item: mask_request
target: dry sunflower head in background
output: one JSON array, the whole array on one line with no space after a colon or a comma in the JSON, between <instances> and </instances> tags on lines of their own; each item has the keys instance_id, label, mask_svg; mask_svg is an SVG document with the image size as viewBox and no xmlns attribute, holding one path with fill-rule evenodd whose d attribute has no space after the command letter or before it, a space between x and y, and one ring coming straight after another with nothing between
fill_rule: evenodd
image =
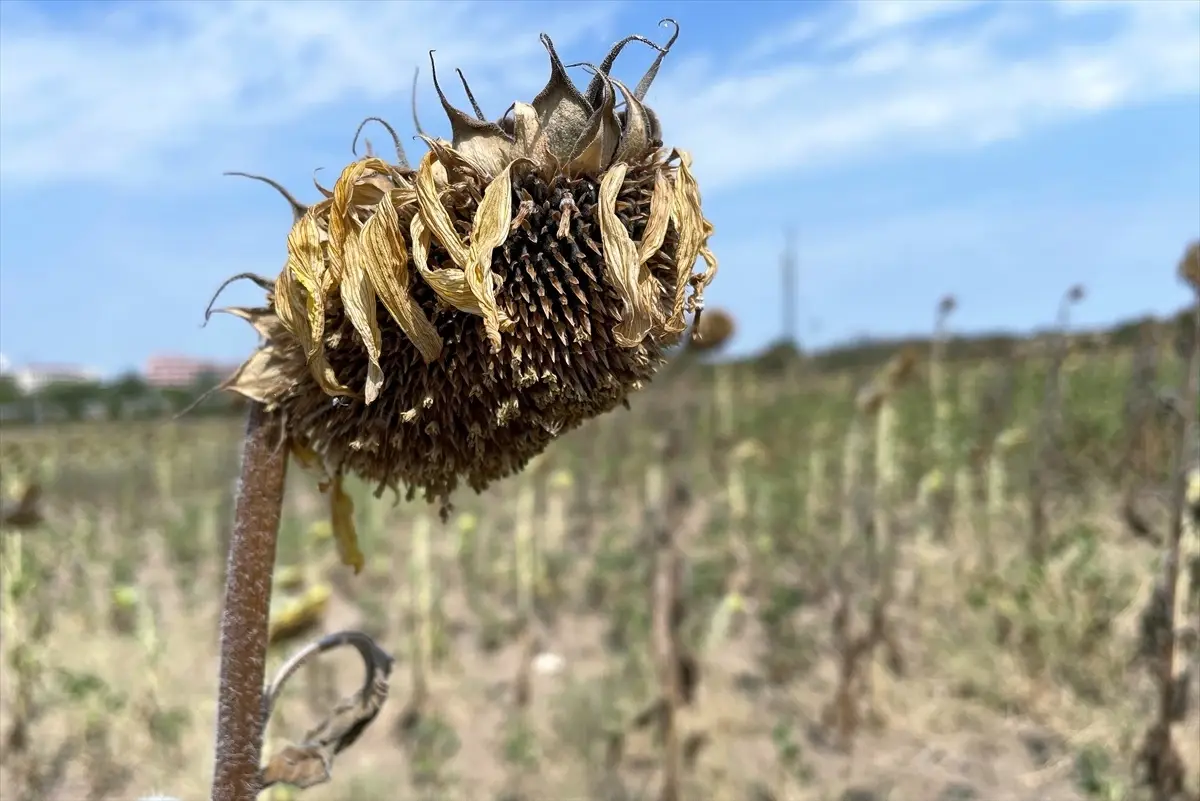
<instances>
[{"instance_id":1,"label":"dry sunflower head in background","mask_svg":"<svg viewBox=\"0 0 1200 801\"><path fill-rule=\"evenodd\" d=\"M530 103L516 102L496 123L485 119L463 79L474 117L450 105L433 71L433 82L453 131L451 141L420 135L429 150L412 169L396 137L397 164L370 154L349 164L321 201L305 207L268 179L292 204L295 220L287 240L287 263L276 280L255 279L268 292L264 307L224 309L248 321L261 335L261 345L223 386L275 412L299 461L323 472L344 561L362 564L353 542L350 501L341 484L350 473L378 486L440 502L444 510L460 481L477 491L520 469L560 434L625 402L629 393L651 378L687 328L685 315L698 312L717 267L688 153L663 146L658 116L642 100L679 30L674 33L665 48L633 35L616 44L599 65L583 64L593 76L583 92L573 84L548 35L540 36L550 60L550 80ZM634 40L657 49L657 59L633 90L609 73L620 51ZM694 273L698 256L706 267Z\"/></svg>"},{"instance_id":2,"label":"dry sunflower head in background","mask_svg":"<svg viewBox=\"0 0 1200 801\"><path fill-rule=\"evenodd\" d=\"M694 321L692 337L687 341L687 346L693 353L710 353L721 349L732 337L736 329L736 322L730 313L720 308L707 310Z\"/></svg>"}]
</instances>

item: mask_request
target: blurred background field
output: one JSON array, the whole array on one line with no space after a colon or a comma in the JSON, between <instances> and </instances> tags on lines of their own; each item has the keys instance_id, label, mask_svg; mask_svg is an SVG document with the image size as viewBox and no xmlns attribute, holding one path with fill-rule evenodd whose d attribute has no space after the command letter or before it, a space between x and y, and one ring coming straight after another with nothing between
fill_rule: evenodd
<instances>
[{"instance_id":1,"label":"blurred background field","mask_svg":"<svg viewBox=\"0 0 1200 801\"><path fill-rule=\"evenodd\" d=\"M1149 798L1136 756L1158 711L1152 640L1179 420L1198 412L1180 392L1193 331L1189 314L1097 334L1004 341L954 340L946 333L953 303L943 302L932 340L868 345L805 357L786 343L750 360L717 362L684 353L630 405L565 436L523 473L478 496L463 492L445 523L433 507L356 485L356 519L367 566L358 577L339 563L316 482L293 463L276 570L270 670L303 642L329 630L360 627L399 658L385 715L335 767L333 783L305 793L313 799L656 799L666 759L679 768L686 800L883 799L1012 801ZM211 768L220 597L242 421L216 398L206 409L181 417L8 425L1 430L4 499L0 783L7 801L137 798L155 791L185 799L205 799ZM305 669L290 686L269 732L268 751L298 738L332 701L354 689L361 667L336 653ZM1192 794L1200 791L1199 726L1195 634L1178 649L1192 703L1174 724ZM659 663L667 651L681 666L668 743L660 742ZM1198 615L1196 547L1185 543L1184 615ZM662 583L664 558L681 562L678 596L664 603Z\"/></svg>"}]
</instances>

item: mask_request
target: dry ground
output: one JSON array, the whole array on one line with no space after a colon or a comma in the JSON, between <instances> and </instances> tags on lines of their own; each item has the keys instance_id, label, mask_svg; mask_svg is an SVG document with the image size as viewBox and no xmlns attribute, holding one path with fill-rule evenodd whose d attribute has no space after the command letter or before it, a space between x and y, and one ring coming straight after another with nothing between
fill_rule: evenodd
<instances>
[{"instance_id":1,"label":"dry ground","mask_svg":"<svg viewBox=\"0 0 1200 801\"><path fill-rule=\"evenodd\" d=\"M1045 621L1045 670L1035 679L1017 641L996 636L1006 611L970 603L969 566L952 545L972 538L969 529L958 530L950 545L911 546L904 557L909 586L920 576L919 594L896 605L895 623L905 663L903 675L878 674L876 707L849 755L834 748L820 714L836 685L827 600L817 597L791 612L793 667L786 680L771 675L772 644L752 613L704 663L700 700L685 716L685 728L707 732L709 744L700 754L689 799L848 799L1042 801L1126 797L1129 759L1150 714L1152 691L1139 671L1126 667L1135 650L1138 613L1153 571L1154 552L1123 537L1111 509L1097 504L1073 522L1093 525L1103 543L1097 565L1130 594L1099 652L1072 656L1069 630L1088 610L1060 609L1063 622ZM449 648L433 679L433 715L442 725L428 727L423 757L403 748L394 728L408 695L406 597L385 575L346 580L343 567L325 563L323 569L360 599L336 593L322 628L368 627L400 657L387 714L337 766L333 784L306 792L311 801L353 799L497 799L520 786L531 800L651 798L656 778L653 743L630 741L622 777L627 795L604 785L602 743L612 724L650 698L646 660L638 647L615 648L605 640L614 610L585 608L579 601L589 566L572 563L563 582L566 600L541 635L540 648L563 658L560 672L535 676L528 728L513 727L510 698L521 655L515 641L485 649L490 627L473 612L450 554L450 535L440 537L441 610ZM103 562L86 565L69 583L91 598L87 606L65 603L55 611L45 661L101 676L114 692L192 711L177 748L154 744L140 716L111 716L112 761L129 769L128 779L103 799L129 799L153 790L187 799L206 799L214 705L218 606L211 596L198 602L183 596L160 539L151 537L137 586L157 604L164 658L147 669L145 642L112 634L104 621L108 576ZM328 693L316 675L303 674L291 687L284 711L287 730L295 737ZM40 733L48 744L80 724L80 710L63 707ZM46 801L89 799L82 759L73 779ZM352 688L360 670L351 656L332 656L339 692ZM0 716L8 728L13 694L7 674L0 677ZM790 566L799 585L820 584L803 563ZM427 788L414 788L413 762L420 759ZM196 578L200 586L215 586L215 574ZM374 562L376 571L392 569L385 557ZM402 545L390 555L402 561Z\"/></svg>"}]
</instances>

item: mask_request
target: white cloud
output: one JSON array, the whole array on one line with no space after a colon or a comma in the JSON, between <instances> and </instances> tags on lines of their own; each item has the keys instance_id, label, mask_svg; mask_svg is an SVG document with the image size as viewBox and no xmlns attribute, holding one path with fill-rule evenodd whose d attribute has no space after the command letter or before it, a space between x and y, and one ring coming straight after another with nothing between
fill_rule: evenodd
<instances>
[{"instance_id":1,"label":"white cloud","mask_svg":"<svg viewBox=\"0 0 1200 801\"><path fill-rule=\"evenodd\" d=\"M0 175L6 180L41 180L74 176L126 180L157 171L161 163L221 138L295 120L321 106L348 96L395 99L407 96L413 67L427 64L426 51L436 47L439 64L463 68L480 94L511 71L545 66L545 55L534 32L546 29L562 47L608 22L616 4L572 4L570 12L548 11L544 5L389 2L284 3L269 1L139 3L84 11L87 23L70 27L49 19L46 7L6 1L0 45Z\"/></svg>"},{"instance_id":2,"label":"white cloud","mask_svg":"<svg viewBox=\"0 0 1200 801\"><path fill-rule=\"evenodd\" d=\"M668 126L668 136L687 141L706 189L909 149L971 147L1081 116L1163 98L1200 94L1200 3L1145 1L1122 3L1075 1L1054 6L1041 3L932 3L901 0L863 0L848 14L840 4L823 16L806 15L793 26L749 46L753 54L773 53L770 65L730 72L728 64L709 59L663 75L649 98ZM935 17L956 25L928 26Z\"/></svg>"},{"instance_id":3,"label":"white cloud","mask_svg":"<svg viewBox=\"0 0 1200 801\"><path fill-rule=\"evenodd\" d=\"M478 96L505 95L545 73L544 55L534 33L545 28L566 48L611 21L617 4L605 2L546 13L547 5L351 2L251 0L130 4L89 11L87 23L70 27L46 18L45 7L5 1L0 45L0 176L8 183L80 177L127 183L159 180L186 165L210 175L244 159L229 150L279 134L339 99L379 101L403 107L413 67L435 46L440 64L467 70ZM977 0L863 0L803 13L729 57L703 51L704 42L678 48L700 56L668 61L650 97L673 138L690 148L707 191L759 178L913 149L972 147L1072 118L1170 96L1200 93L1200 4L1188 2L1065 0L1052 4Z\"/></svg>"}]
</instances>

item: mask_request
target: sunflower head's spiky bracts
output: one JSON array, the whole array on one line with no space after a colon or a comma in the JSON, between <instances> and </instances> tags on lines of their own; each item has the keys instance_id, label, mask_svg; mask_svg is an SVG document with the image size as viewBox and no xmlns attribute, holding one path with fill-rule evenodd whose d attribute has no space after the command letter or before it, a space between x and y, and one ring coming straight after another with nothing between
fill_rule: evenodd
<instances>
[{"instance_id":1,"label":"sunflower head's spiky bracts","mask_svg":"<svg viewBox=\"0 0 1200 801\"><path fill-rule=\"evenodd\" d=\"M492 481L519 470L558 435L625 402L628 394L653 377L669 347L678 342L717 269L688 153L663 147L658 117L643 99L667 49L636 36L623 40L595 67L585 92L574 86L549 36L541 36L552 67L549 81L530 103L515 102L497 123L485 119L468 88L473 115L451 106L433 69L433 83L452 127L450 141L419 133L429 151L410 169L397 137L396 165L370 154L349 164L323 198L307 208L289 198L297 217L287 240L287 262L262 308L235 310L262 335L262 343L225 386L281 415L295 454L324 473L336 530L344 531L352 514L342 477L354 474L384 489L405 487L443 504L460 482L480 491ZM648 74L632 89L609 73L622 48L636 40L660 51ZM339 539L350 562L360 560L350 534Z\"/></svg>"}]
</instances>

